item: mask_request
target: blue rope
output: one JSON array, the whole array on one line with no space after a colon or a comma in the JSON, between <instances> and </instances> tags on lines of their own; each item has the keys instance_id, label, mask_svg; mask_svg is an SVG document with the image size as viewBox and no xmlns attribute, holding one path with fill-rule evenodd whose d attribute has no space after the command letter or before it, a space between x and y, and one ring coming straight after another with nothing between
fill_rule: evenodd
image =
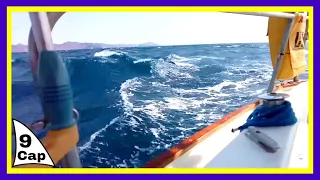
<instances>
[{"instance_id":1,"label":"blue rope","mask_svg":"<svg viewBox=\"0 0 320 180\"><path fill-rule=\"evenodd\" d=\"M261 105L254 110L252 114L248 117L247 122L243 125L237 128L236 130L240 130L241 131L249 127L250 126L262 127L281 126L286 126L295 124L297 121L297 119L289 101L285 101L283 104L274 106L272 107L265 107Z\"/></svg>"}]
</instances>

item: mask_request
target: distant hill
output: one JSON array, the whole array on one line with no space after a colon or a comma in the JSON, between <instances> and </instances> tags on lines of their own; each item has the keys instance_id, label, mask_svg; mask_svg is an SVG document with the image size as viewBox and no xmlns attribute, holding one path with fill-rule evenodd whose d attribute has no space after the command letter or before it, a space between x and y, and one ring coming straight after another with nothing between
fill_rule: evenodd
<instances>
[{"instance_id":1,"label":"distant hill","mask_svg":"<svg viewBox=\"0 0 320 180\"><path fill-rule=\"evenodd\" d=\"M89 43L71 42L66 42L62 44L54 44L55 51L56 50L67 50L86 49L104 48L108 48L127 47L145 47L160 46L156 44L151 42L147 42L142 44L113 44L95 43ZM28 50L28 49L27 45L19 44L15 45L12 45L12 52L27 52Z\"/></svg>"},{"instance_id":2,"label":"distant hill","mask_svg":"<svg viewBox=\"0 0 320 180\"><path fill-rule=\"evenodd\" d=\"M20 44L16 44L18 45L12 45L12 52L27 52L28 51L28 47L26 45Z\"/></svg>"}]
</instances>

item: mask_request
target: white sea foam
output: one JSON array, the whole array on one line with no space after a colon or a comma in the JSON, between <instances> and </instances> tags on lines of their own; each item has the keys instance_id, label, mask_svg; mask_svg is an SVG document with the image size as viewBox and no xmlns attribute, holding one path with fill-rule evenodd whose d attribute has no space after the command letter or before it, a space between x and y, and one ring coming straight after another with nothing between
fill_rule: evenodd
<instances>
[{"instance_id":1,"label":"white sea foam","mask_svg":"<svg viewBox=\"0 0 320 180\"><path fill-rule=\"evenodd\" d=\"M144 59L139 59L134 61L133 63L135 64L145 62L149 62L153 60L154 59L148 58Z\"/></svg>"},{"instance_id":2,"label":"white sea foam","mask_svg":"<svg viewBox=\"0 0 320 180\"><path fill-rule=\"evenodd\" d=\"M120 55L124 53L108 50L106 49L99 52L97 52L93 55L96 57L108 57L114 55Z\"/></svg>"},{"instance_id":3,"label":"white sea foam","mask_svg":"<svg viewBox=\"0 0 320 180\"><path fill-rule=\"evenodd\" d=\"M91 147L92 142L97 138L95 137L98 137L101 133L105 132L107 128L119 120L119 117L114 118L112 121L111 121L104 127L97 131L91 135L89 141L84 144L80 147L79 148L80 153L84 150L85 150Z\"/></svg>"}]
</instances>

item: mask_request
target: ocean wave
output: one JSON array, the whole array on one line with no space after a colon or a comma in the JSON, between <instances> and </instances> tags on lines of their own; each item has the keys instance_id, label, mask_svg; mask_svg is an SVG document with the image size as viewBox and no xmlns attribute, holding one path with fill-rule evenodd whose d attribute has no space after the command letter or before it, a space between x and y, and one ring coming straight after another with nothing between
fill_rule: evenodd
<instances>
[{"instance_id":1,"label":"ocean wave","mask_svg":"<svg viewBox=\"0 0 320 180\"><path fill-rule=\"evenodd\" d=\"M184 46L153 48L130 48L95 50L96 49L59 52L65 61L70 78L74 94L74 104L80 113L79 127L80 139L78 146L83 167L139 167L157 155L178 143L239 107L255 99L257 95L264 93L271 76L272 68L267 45L263 44L244 44L238 45L220 44L216 45ZM13 98L13 116L33 121L41 116L41 108L35 92L27 54L20 54L13 57Z\"/></svg>"},{"instance_id":2,"label":"ocean wave","mask_svg":"<svg viewBox=\"0 0 320 180\"><path fill-rule=\"evenodd\" d=\"M94 56L97 57L108 57L114 55L122 55L123 53L110 50L106 50L108 49L104 50L103 50L95 53Z\"/></svg>"},{"instance_id":3,"label":"ocean wave","mask_svg":"<svg viewBox=\"0 0 320 180\"><path fill-rule=\"evenodd\" d=\"M136 64L137 63L149 62L154 60L153 59L147 58L145 59L139 59L132 62Z\"/></svg>"},{"instance_id":4,"label":"ocean wave","mask_svg":"<svg viewBox=\"0 0 320 180\"><path fill-rule=\"evenodd\" d=\"M242 45L234 44L232 45L228 45L225 47L232 48L237 48L241 46Z\"/></svg>"},{"instance_id":5,"label":"ocean wave","mask_svg":"<svg viewBox=\"0 0 320 180\"><path fill-rule=\"evenodd\" d=\"M85 150L91 147L92 142L96 139L96 137L100 135L103 131L106 131L106 129L120 119L119 118L118 116L117 118L115 118L103 128L102 128L91 135L89 141L86 142L86 143L79 147L80 154L83 150Z\"/></svg>"}]
</instances>

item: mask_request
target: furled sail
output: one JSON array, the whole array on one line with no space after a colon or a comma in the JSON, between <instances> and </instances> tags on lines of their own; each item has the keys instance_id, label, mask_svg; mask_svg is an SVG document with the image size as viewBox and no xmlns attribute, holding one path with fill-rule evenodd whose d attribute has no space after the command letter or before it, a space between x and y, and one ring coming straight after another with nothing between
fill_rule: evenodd
<instances>
[{"instance_id":1,"label":"furled sail","mask_svg":"<svg viewBox=\"0 0 320 180\"><path fill-rule=\"evenodd\" d=\"M307 29L306 16L307 15L296 13L293 23L286 49L284 54L284 58L282 63L280 66L280 70L277 77L278 80L291 79L306 71L306 66L307 66L306 62L305 53L305 40L308 36L305 33ZM275 68L281 45L287 24L288 24L288 19L282 18L270 17L268 23L268 33L270 50L270 54L272 62L273 67Z\"/></svg>"}]
</instances>

